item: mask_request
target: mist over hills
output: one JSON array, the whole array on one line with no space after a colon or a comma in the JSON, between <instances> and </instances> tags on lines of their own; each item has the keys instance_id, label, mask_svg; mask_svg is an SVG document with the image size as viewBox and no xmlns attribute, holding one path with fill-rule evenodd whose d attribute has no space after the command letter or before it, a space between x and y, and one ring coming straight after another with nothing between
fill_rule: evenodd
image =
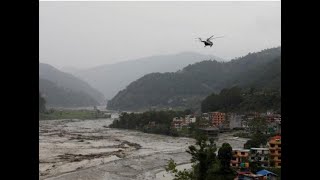
<instances>
[{"instance_id":1,"label":"mist over hills","mask_svg":"<svg viewBox=\"0 0 320 180\"><path fill-rule=\"evenodd\" d=\"M188 65L205 60L211 60L224 61L220 58L212 55L205 55L197 53L191 52L184 52L182 53L167 55L150 56L150 57L141 58L134 60L126 61L114 64L109 64L86 69L78 70L69 67L63 69L82 79L89 83L93 87L103 93L106 99L110 99L114 97L119 91L125 89L130 83L149 73L161 72L159 73L168 72L174 72Z\"/></svg>"},{"instance_id":2,"label":"mist over hills","mask_svg":"<svg viewBox=\"0 0 320 180\"><path fill-rule=\"evenodd\" d=\"M82 107L99 105L99 103L93 98L89 95L83 92L75 91L65 88L57 86L56 84L48 80L42 79L40 77L39 82L39 89L42 95L46 102L46 105L50 107Z\"/></svg>"},{"instance_id":3,"label":"mist over hills","mask_svg":"<svg viewBox=\"0 0 320 180\"><path fill-rule=\"evenodd\" d=\"M177 72L155 73L148 74L131 83L126 89L120 91L112 100L108 101L108 109L135 110L152 107L189 107L200 106L201 102L205 97L214 92L218 92L224 88L229 88L234 86L245 87L253 87L269 89L281 89L281 47L277 47L260 51L255 53L249 53L248 55L226 62L222 62L207 60L189 65Z\"/></svg>"},{"instance_id":4,"label":"mist over hills","mask_svg":"<svg viewBox=\"0 0 320 180\"><path fill-rule=\"evenodd\" d=\"M60 71L49 64L39 63L39 90L46 100L48 106L74 107L85 106L98 105L104 102L105 99L102 93L93 88L86 82L70 74Z\"/></svg>"}]
</instances>

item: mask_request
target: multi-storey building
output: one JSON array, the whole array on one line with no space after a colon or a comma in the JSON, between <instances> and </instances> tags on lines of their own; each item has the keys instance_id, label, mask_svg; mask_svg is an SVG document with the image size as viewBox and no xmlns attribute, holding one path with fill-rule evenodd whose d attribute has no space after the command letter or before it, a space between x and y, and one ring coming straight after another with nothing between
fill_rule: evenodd
<instances>
[{"instance_id":1,"label":"multi-storey building","mask_svg":"<svg viewBox=\"0 0 320 180\"><path fill-rule=\"evenodd\" d=\"M213 126L218 127L222 125L226 118L226 114L221 112L210 112L209 115L209 119L211 122Z\"/></svg>"},{"instance_id":2,"label":"multi-storey building","mask_svg":"<svg viewBox=\"0 0 320 180\"><path fill-rule=\"evenodd\" d=\"M268 167L269 165L269 148L250 148L250 153L249 157L250 162L258 162L261 167Z\"/></svg>"},{"instance_id":3,"label":"multi-storey building","mask_svg":"<svg viewBox=\"0 0 320 180\"><path fill-rule=\"evenodd\" d=\"M237 128L241 128L242 126L242 122L244 115L241 115L233 113L229 113L227 116L227 118L229 121L229 125L230 129Z\"/></svg>"},{"instance_id":4,"label":"multi-storey building","mask_svg":"<svg viewBox=\"0 0 320 180\"><path fill-rule=\"evenodd\" d=\"M249 161L249 156L250 150L248 149L234 149L232 152L233 156L231 160L230 166L233 167L240 167L240 163L248 163Z\"/></svg>"},{"instance_id":5,"label":"multi-storey building","mask_svg":"<svg viewBox=\"0 0 320 180\"><path fill-rule=\"evenodd\" d=\"M185 124L185 119L184 118L180 118L176 117L174 118L173 119L173 120L171 124L172 127L176 129L181 129Z\"/></svg>"},{"instance_id":6,"label":"multi-storey building","mask_svg":"<svg viewBox=\"0 0 320 180\"><path fill-rule=\"evenodd\" d=\"M196 117L192 115L186 115L185 118L185 122L188 124L197 122L196 121Z\"/></svg>"},{"instance_id":7,"label":"multi-storey building","mask_svg":"<svg viewBox=\"0 0 320 180\"><path fill-rule=\"evenodd\" d=\"M273 136L269 141L269 146L270 162L270 166L272 166L280 168L281 166L281 136Z\"/></svg>"}]
</instances>

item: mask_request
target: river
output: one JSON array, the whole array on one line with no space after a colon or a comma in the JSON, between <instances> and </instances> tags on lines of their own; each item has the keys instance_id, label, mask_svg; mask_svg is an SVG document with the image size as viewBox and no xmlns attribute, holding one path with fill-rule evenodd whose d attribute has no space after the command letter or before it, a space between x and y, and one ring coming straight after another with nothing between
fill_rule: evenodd
<instances>
[{"instance_id":1,"label":"river","mask_svg":"<svg viewBox=\"0 0 320 180\"><path fill-rule=\"evenodd\" d=\"M190 138L176 137L171 137L162 135L148 134L136 131L128 130L113 129L107 127L112 121L112 119L101 119L97 120L61 120L39 121L39 170L40 180L112 180L153 179L157 180L172 179L170 175L163 170L169 159L173 159L179 165L179 168L190 168L190 155L185 152L188 146L194 144L195 140ZM242 148L247 139L241 138L234 138L231 133L220 134L216 143L219 148L224 141L230 143L233 148Z\"/></svg>"}]
</instances>

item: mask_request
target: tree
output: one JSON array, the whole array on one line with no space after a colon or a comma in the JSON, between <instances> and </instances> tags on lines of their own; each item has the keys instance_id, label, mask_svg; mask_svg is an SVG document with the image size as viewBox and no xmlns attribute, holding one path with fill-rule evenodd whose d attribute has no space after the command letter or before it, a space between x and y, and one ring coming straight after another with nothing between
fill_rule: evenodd
<instances>
[{"instance_id":1,"label":"tree","mask_svg":"<svg viewBox=\"0 0 320 180\"><path fill-rule=\"evenodd\" d=\"M175 177L174 180L190 180L194 179L194 175L192 171L189 171L185 169L182 171L178 171L176 168L177 165L176 164L174 161L175 160L170 159L167 166L165 168L167 172L169 172L173 173Z\"/></svg>"},{"instance_id":2,"label":"tree","mask_svg":"<svg viewBox=\"0 0 320 180\"><path fill-rule=\"evenodd\" d=\"M185 115L189 115L192 114L192 110L190 109L186 109L184 112Z\"/></svg>"},{"instance_id":3,"label":"tree","mask_svg":"<svg viewBox=\"0 0 320 180\"><path fill-rule=\"evenodd\" d=\"M248 125L250 133L253 134L257 134L266 132L268 127L267 124L267 122L265 118L261 117L258 117L248 121Z\"/></svg>"},{"instance_id":4,"label":"tree","mask_svg":"<svg viewBox=\"0 0 320 180\"><path fill-rule=\"evenodd\" d=\"M194 167L194 171L195 179L199 180L203 180L207 179L208 174L209 170L213 168L213 165L217 163L216 155L215 151L217 150L216 145L213 140L214 139L209 139L209 143L207 143L208 139L206 136L198 136L196 145L200 147L196 149L196 146L191 145L187 151L192 157L191 162L195 164Z\"/></svg>"},{"instance_id":5,"label":"tree","mask_svg":"<svg viewBox=\"0 0 320 180\"><path fill-rule=\"evenodd\" d=\"M173 173L175 177L174 180L213 180L211 179L218 180L234 180L234 174L230 167L228 172L228 167L227 163L230 164L230 152L232 152L232 149L230 145L226 143L223 146L221 150L219 150L220 154L220 158L217 158L215 151L217 150L216 145L212 139L208 139L205 135L200 135L195 139L197 139L196 146L193 145L189 146L187 151L192 157L191 161L193 164L191 170L187 170L179 171L176 168L176 164L171 158L166 167L166 171ZM223 162L223 166L221 162Z\"/></svg>"},{"instance_id":6,"label":"tree","mask_svg":"<svg viewBox=\"0 0 320 180\"><path fill-rule=\"evenodd\" d=\"M231 169L230 168L230 162L232 158L232 148L229 143L223 143L221 147L222 148L219 148L218 154L218 158L220 161L221 166L220 169L222 173L230 173Z\"/></svg>"},{"instance_id":7,"label":"tree","mask_svg":"<svg viewBox=\"0 0 320 180\"><path fill-rule=\"evenodd\" d=\"M203 180L208 179L208 176L214 167L214 165L218 163L215 152L216 150L216 145L213 140L214 139L210 139L208 143L208 137L201 135L200 134L197 138L196 146L193 145L189 146L187 152L192 155L191 161L193 164L192 170L190 171L185 170L183 171L179 171L176 169L176 165L173 160L170 160L166 169L168 171L174 174L175 176L174 180L178 180L182 179L186 180L190 179L195 180Z\"/></svg>"},{"instance_id":8,"label":"tree","mask_svg":"<svg viewBox=\"0 0 320 180\"><path fill-rule=\"evenodd\" d=\"M244 148L247 149L258 147L261 145L255 140L249 140L244 144Z\"/></svg>"}]
</instances>

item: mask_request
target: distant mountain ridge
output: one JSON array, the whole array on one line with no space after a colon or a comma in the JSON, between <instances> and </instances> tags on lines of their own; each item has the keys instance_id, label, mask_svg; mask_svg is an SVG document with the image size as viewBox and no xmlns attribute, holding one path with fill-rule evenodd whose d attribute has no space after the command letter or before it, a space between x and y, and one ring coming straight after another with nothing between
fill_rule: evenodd
<instances>
[{"instance_id":1,"label":"distant mountain ridge","mask_svg":"<svg viewBox=\"0 0 320 180\"><path fill-rule=\"evenodd\" d=\"M221 89L234 86L245 87L274 88L281 89L281 47L264 50L256 53L250 53L246 56L235 59L228 62L221 62L208 60L192 64L187 66L181 70L174 73L154 73L148 74L133 82L125 89L119 92L112 100L108 101L108 109L123 110L135 110L152 107L187 107L200 106L201 100L213 92L218 93Z\"/></svg>"},{"instance_id":2,"label":"distant mountain ridge","mask_svg":"<svg viewBox=\"0 0 320 180\"><path fill-rule=\"evenodd\" d=\"M160 72L174 72L190 64L204 60L214 59L219 61L223 61L223 59L212 55L205 55L197 53L191 52L184 52L179 54L167 55L163 55L153 56L127 61L121 62L114 64L110 64L104 65L82 70L76 71L69 67L64 69L69 69L72 74L86 81L93 87L102 92L107 99L110 99L116 95L119 91L124 89L132 82L136 80L144 75L149 73Z\"/></svg>"},{"instance_id":3,"label":"distant mountain ridge","mask_svg":"<svg viewBox=\"0 0 320 180\"><path fill-rule=\"evenodd\" d=\"M39 63L39 89L42 94L44 94L48 105L61 106L72 106L77 107L81 106L98 105L105 101L103 94L98 91L90 86L89 84L82 80L70 74L60 71L49 64Z\"/></svg>"},{"instance_id":4,"label":"distant mountain ridge","mask_svg":"<svg viewBox=\"0 0 320 180\"><path fill-rule=\"evenodd\" d=\"M43 98L45 99L47 106L52 107L80 107L95 106L100 104L93 98L89 95L83 92L75 91L74 91L70 89L58 86L54 83L48 80L39 78L39 90Z\"/></svg>"}]
</instances>

